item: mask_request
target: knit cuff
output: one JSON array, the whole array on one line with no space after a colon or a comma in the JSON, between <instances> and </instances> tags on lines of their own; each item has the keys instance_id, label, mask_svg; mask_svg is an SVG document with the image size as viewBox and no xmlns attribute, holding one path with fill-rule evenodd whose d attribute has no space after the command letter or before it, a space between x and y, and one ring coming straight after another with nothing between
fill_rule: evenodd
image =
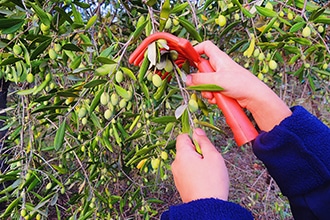
<instances>
[{"instance_id":1,"label":"knit cuff","mask_svg":"<svg viewBox=\"0 0 330 220\"><path fill-rule=\"evenodd\" d=\"M187 203L181 204L182 205L171 206L168 211L164 212L161 218L163 220L167 219L174 220L183 220L181 219L190 220L195 220L206 219L210 220L223 219L231 220L232 219L253 219L252 214L247 210L237 204L230 202L212 198L207 199L203 199L197 200Z\"/></svg>"},{"instance_id":2,"label":"knit cuff","mask_svg":"<svg viewBox=\"0 0 330 220\"><path fill-rule=\"evenodd\" d=\"M329 145L330 141L330 129L302 107L298 106L291 109L293 113L291 116L285 119L277 126L269 132L263 132L258 136L253 145L254 152L259 159L263 161L272 177L273 177L281 189L283 194L289 197L299 195L310 192L319 187L330 182L330 149Z\"/></svg>"}]
</instances>

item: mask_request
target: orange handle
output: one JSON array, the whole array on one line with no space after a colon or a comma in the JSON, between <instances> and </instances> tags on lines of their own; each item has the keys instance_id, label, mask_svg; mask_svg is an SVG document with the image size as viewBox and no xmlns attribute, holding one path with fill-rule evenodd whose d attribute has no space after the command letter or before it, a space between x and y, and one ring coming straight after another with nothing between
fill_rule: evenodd
<instances>
[{"instance_id":1,"label":"orange handle","mask_svg":"<svg viewBox=\"0 0 330 220\"><path fill-rule=\"evenodd\" d=\"M234 138L238 146L240 146L253 140L259 135L257 131L239 104L235 99L225 96L219 92L213 92L218 108L221 109L226 119L227 124L229 125L234 135ZM201 58L197 66L200 72L214 72L214 70L210 64L207 60Z\"/></svg>"}]
</instances>

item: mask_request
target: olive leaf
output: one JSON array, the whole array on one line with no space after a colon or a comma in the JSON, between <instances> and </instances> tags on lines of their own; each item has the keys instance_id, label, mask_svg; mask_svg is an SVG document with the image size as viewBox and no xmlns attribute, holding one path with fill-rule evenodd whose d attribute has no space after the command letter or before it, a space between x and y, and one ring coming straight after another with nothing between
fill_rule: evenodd
<instances>
[{"instance_id":1,"label":"olive leaf","mask_svg":"<svg viewBox=\"0 0 330 220\"><path fill-rule=\"evenodd\" d=\"M302 29L306 24L306 22L299 22L295 24L290 28L290 33L296 32Z\"/></svg>"},{"instance_id":2,"label":"olive leaf","mask_svg":"<svg viewBox=\"0 0 330 220\"><path fill-rule=\"evenodd\" d=\"M119 68L129 77L133 80L136 81L137 80L134 74L131 69L124 67Z\"/></svg>"},{"instance_id":3,"label":"olive leaf","mask_svg":"<svg viewBox=\"0 0 330 220\"><path fill-rule=\"evenodd\" d=\"M211 84L202 84L204 85L189 86L185 88L189 90L202 91L222 91L223 89L223 88L217 85Z\"/></svg>"},{"instance_id":4,"label":"olive leaf","mask_svg":"<svg viewBox=\"0 0 330 220\"><path fill-rule=\"evenodd\" d=\"M64 120L59 127L59 128L56 133L54 141L54 146L55 150L59 150L62 146L64 141L65 129L66 124L65 120Z\"/></svg>"},{"instance_id":5,"label":"olive leaf","mask_svg":"<svg viewBox=\"0 0 330 220\"><path fill-rule=\"evenodd\" d=\"M251 57L252 53L253 54L255 46L255 38L253 34L251 37L251 40L248 48L245 50L243 55L249 57L247 58Z\"/></svg>"},{"instance_id":6,"label":"olive leaf","mask_svg":"<svg viewBox=\"0 0 330 220\"><path fill-rule=\"evenodd\" d=\"M96 58L97 61L103 64L116 64L116 62L109 58L100 56Z\"/></svg>"},{"instance_id":7,"label":"olive leaf","mask_svg":"<svg viewBox=\"0 0 330 220\"><path fill-rule=\"evenodd\" d=\"M97 20L98 15L95 15L91 17L88 21L85 28L86 30L90 28L90 27L94 25Z\"/></svg>"},{"instance_id":8,"label":"olive leaf","mask_svg":"<svg viewBox=\"0 0 330 220\"><path fill-rule=\"evenodd\" d=\"M129 99L130 98L130 94L122 87L118 85L114 85L115 87L116 92L123 98L125 99Z\"/></svg>"},{"instance_id":9,"label":"olive leaf","mask_svg":"<svg viewBox=\"0 0 330 220\"><path fill-rule=\"evenodd\" d=\"M186 8L190 5L189 4L188 2L183 2L185 3L179 3L175 5L171 11L171 13L175 14L176 13L181 12Z\"/></svg>"},{"instance_id":10,"label":"olive leaf","mask_svg":"<svg viewBox=\"0 0 330 220\"><path fill-rule=\"evenodd\" d=\"M156 42L152 42L152 43L148 45L147 56L150 62L150 66L151 65L153 66L156 65L157 59L157 53Z\"/></svg>"},{"instance_id":11,"label":"olive leaf","mask_svg":"<svg viewBox=\"0 0 330 220\"><path fill-rule=\"evenodd\" d=\"M184 104L180 106L175 110L175 115L176 119L179 119L186 109L187 109L188 105Z\"/></svg>"},{"instance_id":12,"label":"olive leaf","mask_svg":"<svg viewBox=\"0 0 330 220\"><path fill-rule=\"evenodd\" d=\"M170 12L171 8L170 6L170 2L169 0L165 0L162 6L162 8L160 14L160 21L159 30L162 31L164 29L166 22L169 17Z\"/></svg>"},{"instance_id":13,"label":"olive leaf","mask_svg":"<svg viewBox=\"0 0 330 220\"><path fill-rule=\"evenodd\" d=\"M256 6L256 8L259 14L264 16L267 17L275 17L277 16L277 12L274 11L270 9L259 6Z\"/></svg>"}]
</instances>

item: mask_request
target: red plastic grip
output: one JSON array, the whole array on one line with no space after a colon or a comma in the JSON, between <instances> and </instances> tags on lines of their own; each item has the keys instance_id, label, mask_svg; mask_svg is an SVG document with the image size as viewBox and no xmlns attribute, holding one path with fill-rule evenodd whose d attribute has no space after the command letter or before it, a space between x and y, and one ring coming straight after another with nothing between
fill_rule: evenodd
<instances>
[{"instance_id":1,"label":"red plastic grip","mask_svg":"<svg viewBox=\"0 0 330 220\"><path fill-rule=\"evenodd\" d=\"M257 131L237 101L218 92L213 92L218 108L221 109L225 117L227 123L230 127L233 133L236 142L238 146L240 146L253 140L259 135ZM214 70L210 64L207 60L201 58L197 66L200 72L214 72Z\"/></svg>"}]
</instances>

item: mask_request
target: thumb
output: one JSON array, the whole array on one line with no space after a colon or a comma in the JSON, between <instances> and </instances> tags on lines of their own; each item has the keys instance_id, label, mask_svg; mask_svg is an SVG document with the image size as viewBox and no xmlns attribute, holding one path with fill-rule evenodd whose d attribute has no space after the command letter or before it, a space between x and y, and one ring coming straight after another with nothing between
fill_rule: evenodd
<instances>
[{"instance_id":1,"label":"thumb","mask_svg":"<svg viewBox=\"0 0 330 220\"><path fill-rule=\"evenodd\" d=\"M194 140L198 143L200 147L204 157L211 154L218 153L219 153L217 150L206 135L204 131L201 129L198 128L194 130L193 136Z\"/></svg>"}]
</instances>

